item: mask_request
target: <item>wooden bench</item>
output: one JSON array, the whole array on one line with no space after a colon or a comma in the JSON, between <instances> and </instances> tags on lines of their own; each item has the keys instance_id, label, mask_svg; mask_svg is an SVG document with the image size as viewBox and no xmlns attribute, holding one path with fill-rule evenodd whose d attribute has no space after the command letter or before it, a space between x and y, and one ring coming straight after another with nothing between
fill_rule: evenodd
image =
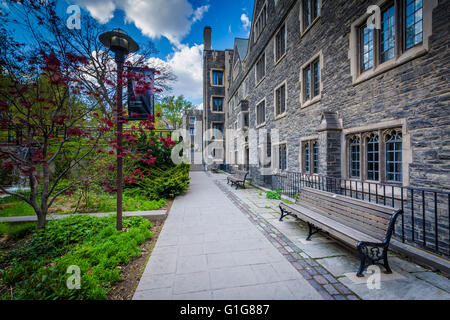
<instances>
[{"instance_id":1,"label":"wooden bench","mask_svg":"<svg viewBox=\"0 0 450 320\"><path fill-rule=\"evenodd\" d=\"M295 204L288 204L281 202L280 207L281 213L280 222L288 214L307 222L309 231L306 240L310 240L312 235L320 229L327 232L332 236L358 250L360 258L360 266L357 272L357 277L362 277L367 266L374 264L380 264L384 266L387 273L392 273L388 263L388 248L397 217L404 212L394 208L323 191L305 187L299 192L299 196Z\"/></svg>"},{"instance_id":2,"label":"wooden bench","mask_svg":"<svg viewBox=\"0 0 450 320\"><path fill-rule=\"evenodd\" d=\"M237 190L240 184L242 186L245 190L245 181L247 177L248 173L248 171L238 170L233 174L228 176L227 179L227 184L231 182L231 186L235 185L236 187Z\"/></svg>"}]
</instances>

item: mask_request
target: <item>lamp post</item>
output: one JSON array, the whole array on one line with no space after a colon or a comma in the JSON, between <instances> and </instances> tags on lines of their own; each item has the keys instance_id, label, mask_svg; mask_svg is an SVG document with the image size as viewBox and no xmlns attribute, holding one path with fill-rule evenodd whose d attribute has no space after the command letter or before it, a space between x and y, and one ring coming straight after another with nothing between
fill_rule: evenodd
<instances>
[{"instance_id":1,"label":"lamp post","mask_svg":"<svg viewBox=\"0 0 450 320\"><path fill-rule=\"evenodd\" d=\"M117 138L117 216L117 220L116 224L117 230L122 231L122 206L123 200L122 196L123 188L122 182L123 178L123 162L121 154L122 152L122 134L123 130L122 117L122 79L123 67L126 55L130 53L135 52L139 49L139 46L127 33L120 29L116 29L102 34L99 37L100 42L111 50L115 55L115 61L117 65L117 85L116 116Z\"/></svg>"}]
</instances>

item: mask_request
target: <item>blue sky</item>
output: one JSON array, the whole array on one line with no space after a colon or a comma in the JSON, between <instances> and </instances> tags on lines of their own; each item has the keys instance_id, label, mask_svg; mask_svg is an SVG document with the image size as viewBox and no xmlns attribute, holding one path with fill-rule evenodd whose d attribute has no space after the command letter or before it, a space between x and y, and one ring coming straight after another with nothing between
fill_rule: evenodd
<instances>
[{"instance_id":1,"label":"blue sky","mask_svg":"<svg viewBox=\"0 0 450 320\"><path fill-rule=\"evenodd\" d=\"M247 37L250 29L250 24L254 0L58 0L57 11L59 15L69 17L66 11L69 6L75 4L80 6L82 14L89 14L109 29L120 27L133 37L138 43L153 42L160 53L149 61L156 69L159 64L167 64L179 79L173 85L173 91L165 94L183 95L188 99L201 108L202 100L202 63L203 41L203 28L208 25L212 27L212 48L221 50L233 47L235 37ZM27 35L16 29L16 36L26 41Z\"/></svg>"}]
</instances>

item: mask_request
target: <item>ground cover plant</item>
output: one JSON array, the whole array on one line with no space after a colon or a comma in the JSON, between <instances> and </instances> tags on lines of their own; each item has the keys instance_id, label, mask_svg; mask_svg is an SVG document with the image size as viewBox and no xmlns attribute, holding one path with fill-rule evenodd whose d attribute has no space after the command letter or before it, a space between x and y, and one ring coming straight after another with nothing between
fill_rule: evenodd
<instances>
[{"instance_id":1,"label":"ground cover plant","mask_svg":"<svg viewBox=\"0 0 450 320\"><path fill-rule=\"evenodd\" d=\"M141 217L124 218L124 232L115 230L115 217L98 218L85 215L78 215L59 220L50 221L45 229L33 233L22 241L17 248L0 255L0 299L105 299L111 285L121 280L121 266L128 264L131 258L140 256L140 245L146 240L152 237L150 229L152 225L149 221ZM67 282L70 275L67 271L70 266L79 266L81 275L80 289L68 289Z\"/></svg>"}]
</instances>

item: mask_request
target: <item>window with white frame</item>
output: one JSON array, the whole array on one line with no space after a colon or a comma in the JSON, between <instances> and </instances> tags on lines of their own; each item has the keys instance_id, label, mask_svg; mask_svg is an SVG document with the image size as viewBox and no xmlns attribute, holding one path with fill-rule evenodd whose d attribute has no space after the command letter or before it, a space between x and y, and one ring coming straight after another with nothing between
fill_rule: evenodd
<instances>
[{"instance_id":1,"label":"window with white frame","mask_svg":"<svg viewBox=\"0 0 450 320\"><path fill-rule=\"evenodd\" d=\"M262 125L264 122L265 124L265 100L262 100L256 107L256 124L258 125Z\"/></svg>"},{"instance_id":2,"label":"window with white frame","mask_svg":"<svg viewBox=\"0 0 450 320\"><path fill-rule=\"evenodd\" d=\"M257 41L265 26L267 21L267 8L265 3L264 6L262 8L255 21L256 21L254 25L254 42L256 42Z\"/></svg>"},{"instance_id":3,"label":"window with white frame","mask_svg":"<svg viewBox=\"0 0 450 320\"><path fill-rule=\"evenodd\" d=\"M195 124L195 122L196 118L194 117L190 117L189 120L190 124Z\"/></svg>"},{"instance_id":4,"label":"window with white frame","mask_svg":"<svg viewBox=\"0 0 450 320\"><path fill-rule=\"evenodd\" d=\"M190 130L190 135L194 135L195 133L195 129L193 128L188 129Z\"/></svg>"},{"instance_id":5,"label":"window with white frame","mask_svg":"<svg viewBox=\"0 0 450 320\"><path fill-rule=\"evenodd\" d=\"M286 83L284 83L275 89L275 116L279 116L285 113L286 109Z\"/></svg>"},{"instance_id":6,"label":"window with white frame","mask_svg":"<svg viewBox=\"0 0 450 320\"><path fill-rule=\"evenodd\" d=\"M212 82L214 86L223 86L223 71L221 70L212 70Z\"/></svg>"},{"instance_id":7,"label":"window with white frame","mask_svg":"<svg viewBox=\"0 0 450 320\"><path fill-rule=\"evenodd\" d=\"M285 25L284 23L276 34L275 39L275 61L278 62L284 55L286 51L286 30Z\"/></svg>"},{"instance_id":8,"label":"window with white frame","mask_svg":"<svg viewBox=\"0 0 450 320\"><path fill-rule=\"evenodd\" d=\"M394 183L402 182L402 170L403 164L402 145L403 141L402 137L402 133L400 129L389 129L385 130L379 130L371 132L357 133L347 136L348 168L348 177L364 180L371 181Z\"/></svg>"},{"instance_id":9,"label":"window with white frame","mask_svg":"<svg viewBox=\"0 0 450 320\"><path fill-rule=\"evenodd\" d=\"M224 127L223 123L213 123L212 126L213 134L212 139L223 139L223 131Z\"/></svg>"},{"instance_id":10,"label":"window with white frame","mask_svg":"<svg viewBox=\"0 0 450 320\"><path fill-rule=\"evenodd\" d=\"M222 97L212 97L212 111L215 112L223 112L223 104L224 98Z\"/></svg>"},{"instance_id":11,"label":"window with white frame","mask_svg":"<svg viewBox=\"0 0 450 320\"><path fill-rule=\"evenodd\" d=\"M265 53L263 53L259 59L256 64L256 83L258 84L265 76L266 69L265 62Z\"/></svg>"}]
</instances>

